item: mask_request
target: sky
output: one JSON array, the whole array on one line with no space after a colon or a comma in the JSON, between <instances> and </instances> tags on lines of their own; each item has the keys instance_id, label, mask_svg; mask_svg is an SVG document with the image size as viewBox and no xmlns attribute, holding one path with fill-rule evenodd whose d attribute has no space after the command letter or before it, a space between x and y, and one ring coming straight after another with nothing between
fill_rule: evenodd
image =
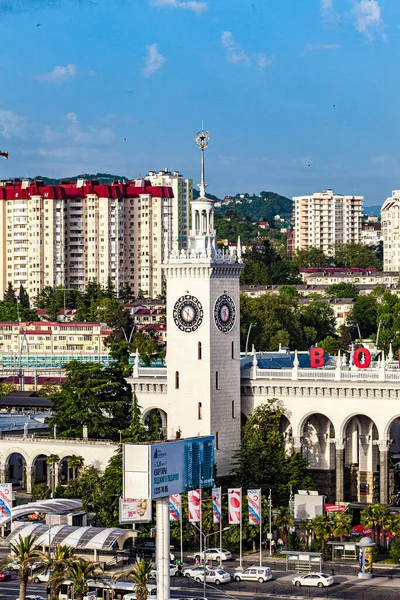
<instances>
[{"instance_id":1,"label":"sky","mask_svg":"<svg viewBox=\"0 0 400 600\"><path fill-rule=\"evenodd\" d=\"M200 175L200 154L194 137L203 124L212 137L206 156L206 178L209 192L219 196L247 192L274 191L290 197L332 188L336 193L364 195L366 204L381 204L400 184L400 121L399 108L400 0L0 0L0 150L9 150L9 161L0 161L0 178L37 176L66 177L83 173L108 172L133 178L160 169L178 170L198 183Z\"/></svg>"}]
</instances>

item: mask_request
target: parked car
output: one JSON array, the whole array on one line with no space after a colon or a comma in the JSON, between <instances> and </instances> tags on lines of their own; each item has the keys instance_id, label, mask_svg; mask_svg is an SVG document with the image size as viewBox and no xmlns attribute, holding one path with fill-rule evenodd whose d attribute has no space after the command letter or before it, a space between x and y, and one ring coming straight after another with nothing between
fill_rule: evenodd
<instances>
[{"instance_id":1,"label":"parked car","mask_svg":"<svg viewBox=\"0 0 400 600\"><path fill-rule=\"evenodd\" d=\"M26 597L25 595L25 600L45 600L44 597L37 595L27 595ZM19 598L16 598L16 600L19 600Z\"/></svg>"},{"instance_id":2,"label":"parked car","mask_svg":"<svg viewBox=\"0 0 400 600\"><path fill-rule=\"evenodd\" d=\"M7 564L7 570L12 571L19 571L20 567L20 564L15 562L11 562ZM33 571L37 570L38 569L43 567L42 563L38 562L32 564L31 569Z\"/></svg>"},{"instance_id":3,"label":"parked car","mask_svg":"<svg viewBox=\"0 0 400 600\"><path fill-rule=\"evenodd\" d=\"M206 583L211 583L217 585L224 583L227 583L232 579L229 573L222 569L212 569L206 568ZM195 576L195 581L200 582L204 582L204 571L199 573Z\"/></svg>"},{"instance_id":4,"label":"parked car","mask_svg":"<svg viewBox=\"0 0 400 600\"><path fill-rule=\"evenodd\" d=\"M50 572L48 571L46 572L44 572L36 574L33 579L34 583L46 583L49 581L50 577Z\"/></svg>"},{"instance_id":5,"label":"parked car","mask_svg":"<svg viewBox=\"0 0 400 600\"><path fill-rule=\"evenodd\" d=\"M250 567L241 571L235 571L233 577L235 581L257 581L261 583L272 579L272 570L268 567Z\"/></svg>"},{"instance_id":6,"label":"parked car","mask_svg":"<svg viewBox=\"0 0 400 600\"><path fill-rule=\"evenodd\" d=\"M300 587L301 586L316 586L320 588L329 586L334 583L334 579L326 574L318 572L315 572L304 575L296 576L292 581L293 585Z\"/></svg>"},{"instance_id":7,"label":"parked car","mask_svg":"<svg viewBox=\"0 0 400 600\"><path fill-rule=\"evenodd\" d=\"M176 577L183 576L183 571L181 566L179 565L174 564L170 564L170 576L172 577ZM152 578L156 578L157 576L157 566L155 566L150 572L149 576Z\"/></svg>"},{"instance_id":8,"label":"parked car","mask_svg":"<svg viewBox=\"0 0 400 600\"><path fill-rule=\"evenodd\" d=\"M231 552L223 549L215 548L211 548L204 551L195 553L192 557L196 560L202 560L206 555L206 559L217 560L221 559L222 560L229 560L233 558Z\"/></svg>"},{"instance_id":9,"label":"parked car","mask_svg":"<svg viewBox=\"0 0 400 600\"><path fill-rule=\"evenodd\" d=\"M1 571L0 572L0 581L6 581L11 579L11 574L9 571L3 570Z\"/></svg>"},{"instance_id":10,"label":"parked car","mask_svg":"<svg viewBox=\"0 0 400 600\"><path fill-rule=\"evenodd\" d=\"M189 577L195 578L199 573L203 573L204 572L204 568L203 564L198 566L190 567L185 568L183 572L184 576Z\"/></svg>"}]
</instances>

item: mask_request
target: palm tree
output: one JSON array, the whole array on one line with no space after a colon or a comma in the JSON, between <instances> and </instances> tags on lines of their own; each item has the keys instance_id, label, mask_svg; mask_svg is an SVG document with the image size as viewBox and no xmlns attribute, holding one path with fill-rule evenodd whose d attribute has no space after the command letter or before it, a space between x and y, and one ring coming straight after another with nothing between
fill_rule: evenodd
<instances>
[{"instance_id":1,"label":"palm tree","mask_svg":"<svg viewBox=\"0 0 400 600\"><path fill-rule=\"evenodd\" d=\"M312 521L312 527L316 538L322 541L321 547L322 553L324 553L325 547L325 542L331 537L332 533L332 521L331 517L326 514L322 514L315 517Z\"/></svg>"},{"instance_id":2,"label":"palm tree","mask_svg":"<svg viewBox=\"0 0 400 600\"><path fill-rule=\"evenodd\" d=\"M64 569L53 575L50 579L51 585L55 587L62 585L63 581L68 580L71 582L71 586L75 600L82 600L87 593L88 589L89 580L99 581L103 581L103 571L99 565L100 564L78 557L77 558L64 561Z\"/></svg>"},{"instance_id":3,"label":"palm tree","mask_svg":"<svg viewBox=\"0 0 400 600\"><path fill-rule=\"evenodd\" d=\"M68 468L73 469L74 489L75 498L77 495L77 475L78 469L82 467L84 464L84 459L82 456L78 455L71 455L67 460L67 462Z\"/></svg>"},{"instance_id":4,"label":"palm tree","mask_svg":"<svg viewBox=\"0 0 400 600\"><path fill-rule=\"evenodd\" d=\"M294 527L294 520L291 511L289 507L279 507L276 514L274 518L274 525L285 534L286 540L290 529Z\"/></svg>"},{"instance_id":5,"label":"palm tree","mask_svg":"<svg viewBox=\"0 0 400 600\"><path fill-rule=\"evenodd\" d=\"M27 584L33 563L43 561L44 556L36 542L37 537L29 535L24 538L19 534L18 540L10 542L10 552L9 559L17 563L19 567L18 573L20 589L19 594L19 600L25 600Z\"/></svg>"},{"instance_id":6,"label":"palm tree","mask_svg":"<svg viewBox=\"0 0 400 600\"><path fill-rule=\"evenodd\" d=\"M352 527L351 523L352 519L351 515L343 513L336 513L333 518L332 529L332 533L334 537L340 537L341 542L343 537L343 536L351 534Z\"/></svg>"},{"instance_id":7,"label":"palm tree","mask_svg":"<svg viewBox=\"0 0 400 600\"><path fill-rule=\"evenodd\" d=\"M55 465L58 465L60 458L57 454L52 454L48 456L46 460L46 464L50 467L50 481L51 495L52 499L54 497L55 483Z\"/></svg>"},{"instance_id":8,"label":"palm tree","mask_svg":"<svg viewBox=\"0 0 400 600\"><path fill-rule=\"evenodd\" d=\"M368 506L362 510L361 515L361 524L367 528L371 528L372 532L372 540L380 545L380 532L382 527L390 515L389 509L379 504L376 504Z\"/></svg>"},{"instance_id":9,"label":"palm tree","mask_svg":"<svg viewBox=\"0 0 400 600\"><path fill-rule=\"evenodd\" d=\"M135 592L137 600L147 600L148 592L147 586L152 568L153 568L153 564L149 561L143 559L136 562L132 569L128 572L123 572L119 573L116 579L118 580L124 578L131 580L135 585Z\"/></svg>"},{"instance_id":10,"label":"palm tree","mask_svg":"<svg viewBox=\"0 0 400 600\"><path fill-rule=\"evenodd\" d=\"M49 582L51 590L51 598L54 599L58 598L59 593L62 583L65 578L65 572L69 565L74 560L73 556L74 548L70 546L58 544L54 552L54 556L50 557L50 547L49 550L49 555L44 560L41 572L50 573Z\"/></svg>"}]
</instances>

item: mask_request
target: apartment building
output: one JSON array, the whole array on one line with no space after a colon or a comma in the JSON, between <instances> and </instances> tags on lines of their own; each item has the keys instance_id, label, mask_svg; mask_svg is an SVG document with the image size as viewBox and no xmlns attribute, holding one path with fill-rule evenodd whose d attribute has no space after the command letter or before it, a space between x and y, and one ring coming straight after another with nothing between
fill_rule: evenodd
<instances>
[{"instance_id":1,"label":"apartment building","mask_svg":"<svg viewBox=\"0 0 400 600\"><path fill-rule=\"evenodd\" d=\"M400 190L394 190L391 197L387 198L381 209L381 228L383 244L384 271L400 271L400 220L399 216L400 212Z\"/></svg>"},{"instance_id":2,"label":"apartment building","mask_svg":"<svg viewBox=\"0 0 400 600\"><path fill-rule=\"evenodd\" d=\"M32 298L46 285L68 288L84 289L91 279L105 286L110 277L117 291L123 283L129 283L137 295L141 289L144 294L154 297L163 292L162 263L173 247L173 190L169 187L152 185L148 180L138 179L134 181L107 185L81 179L76 182L62 183L58 186L49 186L40 181L0 182L0 264L3 268L0 277L0 298L11 281L16 291L22 283Z\"/></svg>"},{"instance_id":3,"label":"apartment building","mask_svg":"<svg viewBox=\"0 0 400 600\"><path fill-rule=\"evenodd\" d=\"M184 178L178 171L171 172L166 169L162 171L149 171L146 179L154 186L166 186L171 187L173 192L172 211L172 235L174 247L180 248L186 248L186 243L190 225L190 203L193 198L193 180Z\"/></svg>"},{"instance_id":4,"label":"apartment building","mask_svg":"<svg viewBox=\"0 0 400 600\"><path fill-rule=\"evenodd\" d=\"M326 253L334 254L334 245L353 242L360 243L363 202L363 196L349 196L334 194L332 190L327 190L321 193L304 196L293 197L294 235L293 246L294 250L307 249L314 247L322 249Z\"/></svg>"}]
</instances>

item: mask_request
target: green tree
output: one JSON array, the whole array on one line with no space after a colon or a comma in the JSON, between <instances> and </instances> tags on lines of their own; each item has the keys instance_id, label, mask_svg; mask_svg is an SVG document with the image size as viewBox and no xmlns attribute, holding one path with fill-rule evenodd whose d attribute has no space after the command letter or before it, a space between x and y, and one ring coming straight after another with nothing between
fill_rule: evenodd
<instances>
[{"instance_id":1,"label":"green tree","mask_svg":"<svg viewBox=\"0 0 400 600\"><path fill-rule=\"evenodd\" d=\"M101 489L100 482L100 475L92 464L83 468L80 473L77 482L77 497L81 498L83 509L87 512L95 512L93 508L95 504L97 491Z\"/></svg>"},{"instance_id":2,"label":"green tree","mask_svg":"<svg viewBox=\"0 0 400 600\"><path fill-rule=\"evenodd\" d=\"M92 562L80 557L67 562L64 572L52 577L52 583L55 587L60 585L60 579L62 585L62 580L70 580L74 593L74 598L77 600L83 600L84 596L86 596L89 586L89 580L102 582L100 581L104 580L103 572L98 563Z\"/></svg>"},{"instance_id":3,"label":"green tree","mask_svg":"<svg viewBox=\"0 0 400 600\"><path fill-rule=\"evenodd\" d=\"M320 347L324 349L328 354L335 355L337 354L339 350L344 350L339 339L335 337L331 336L327 336L327 337L317 343L318 347Z\"/></svg>"},{"instance_id":4,"label":"green tree","mask_svg":"<svg viewBox=\"0 0 400 600\"><path fill-rule=\"evenodd\" d=\"M14 305L17 301L16 295L13 286L11 282L8 282L8 286L6 291L4 295L4 301L10 303L14 303Z\"/></svg>"},{"instance_id":5,"label":"green tree","mask_svg":"<svg viewBox=\"0 0 400 600\"><path fill-rule=\"evenodd\" d=\"M114 299L116 295L115 288L112 278L109 276L108 275L107 282L105 289L105 294L106 298L113 299Z\"/></svg>"},{"instance_id":6,"label":"green tree","mask_svg":"<svg viewBox=\"0 0 400 600\"><path fill-rule=\"evenodd\" d=\"M136 393L133 393L133 398L131 407L130 412L131 417L129 427L124 433L124 442L134 443L138 443L142 442L146 440L146 431L142 421L142 416L141 409L138 403Z\"/></svg>"},{"instance_id":7,"label":"green tree","mask_svg":"<svg viewBox=\"0 0 400 600\"><path fill-rule=\"evenodd\" d=\"M339 537L342 541L343 536L347 536L351 534L352 528L352 515L344 513L337 513L333 515L332 524L332 533L334 537Z\"/></svg>"},{"instance_id":8,"label":"green tree","mask_svg":"<svg viewBox=\"0 0 400 600\"><path fill-rule=\"evenodd\" d=\"M378 269L382 269L382 264L377 255L375 248L371 248L363 244L353 243L346 243L348 244L334 246L334 262L336 267L357 268L363 268L368 269L373 268Z\"/></svg>"},{"instance_id":9,"label":"green tree","mask_svg":"<svg viewBox=\"0 0 400 600\"><path fill-rule=\"evenodd\" d=\"M0 399L2 399L6 396L11 392L16 390L17 389L17 385L15 384L4 383L0 383Z\"/></svg>"},{"instance_id":10,"label":"green tree","mask_svg":"<svg viewBox=\"0 0 400 600\"><path fill-rule=\"evenodd\" d=\"M285 297L289 299L296 299L301 297L301 295L294 286L288 285L284 285L280 287L279 291L279 295Z\"/></svg>"},{"instance_id":11,"label":"green tree","mask_svg":"<svg viewBox=\"0 0 400 600\"><path fill-rule=\"evenodd\" d=\"M354 284L344 282L330 285L326 288L325 293L326 297L331 298L352 298L354 299L358 297L358 291Z\"/></svg>"},{"instance_id":12,"label":"green tree","mask_svg":"<svg viewBox=\"0 0 400 600\"><path fill-rule=\"evenodd\" d=\"M118 440L120 430L126 429L126 420L131 403L132 393L131 386L123 377L122 370L116 366L105 367L95 364L73 361L65 366L66 380L61 384L59 392L52 397L52 415L48 420L50 429L57 425L57 432L60 437L82 437L83 425L88 425L89 437L96 438Z\"/></svg>"},{"instance_id":13,"label":"green tree","mask_svg":"<svg viewBox=\"0 0 400 600\"><path fill-rule=\"evenodd\" d=\"M358 338L358 327L362 337L367 338L377 333L378 302L376 297L370 293L369 295L357 297L352 310L348 318L348 325L357 332L356 334Z\"/></svg>"},{"instance_id":14,"label":"green tree","mask_svg":"<svg viewBox=\"0 0 400 600\"><path fill-rule=\"evenodd\" d=\"M322 543L321 549L324 554L326 541L331 537L333 530L333 523L331 517L327 514L323 514L315 517L312 521L312 529L314 533L316 539L320 539Z\"/></svg>"},{"instance_id":15,"label":"green tree","mask_svg":"<svg viewBox=\"0 0 400 600\"><path fill-rule=\"evenodd\" d=\"M48 499L51 497L51 491L49 487L44 483L39 483L34 486L32 492L32 501L34 501Z\"/></svg>"},{"instance_id":16,"label":"green tree","mask_svg":"<svg viewBox=\"0 0 400 600\"><path fill-rule=\"evenodd\" d=\"M281 532L285 534L286 538L287 538L289 531L294 525L294 521L291 510L288 506L280 506L277 510L274 517L273 522L274 526L278 528Z\"/></svg>"},{"instance_id":17,"label":"green tree","mask_svg":"<svg viewBox=\"0 0 400 600\"><path fill-rule=\"evenodd\" d=\"M130 356L133 349L133 345L127 341L123 340L118 341L114 341L109 344L109 351L110 355L116 362L123 371L125 377L129 377L132 373L132 367L129 362Z\"/></svg>"},{"instance_id":18,"label":"green tree","mask_svg":"<svg viewBox=\"0 0 400 600\"><path fill-rule=\"evenodd\" d=\"M271 285L280 284L291 284L300 282L298 268L290 261L281 257L281 256L274 247L270 240L266 239L260 244L255 244L247 254L245 261L245 267L241 275L241 284L248 284Z\"/></svg>"},{"instance_id":19,"label":"green tree","mask_svg":"<svg viewBox=\"0 0 400 600\"><path fill-rule=\"evenodd\" d=\"M55 485L56 474L56 470L60 461L60 457L56 454L50 454L46 459L46 463L50 470L50 475L51 493L51 497L54 497Z\"/></svg>"},{"instance_id":20,"label":"green tree","mask_svg":"<svg viewBox=\"0 0 400 600\"><path fill-rule=\"evenodd\" d=\"M299 309L299 314L300 322L303 327L311 327L316 331L315 339L311 342L314 343L329 336L335 337L335 326L336 324L334 312L328 302L324 301L315 300L307 305L303 306Z\"/></svg>"},{"instance_id":21,"label":"green tree","mask_svg":"<svg viewBox=\"0 0 400 600\"><path fill-rule=\"evenodd\" d=\"M125 308L123 303L111 297L106 297L98 302L96 313L96 321L107 323L113 331L107 339L107 344L124 340L129 339L130 334L133 326L133 321L130 312Z\"/></svg>"},{"instance_id":22,"label":"green tree","mask_svg":"<svg viewBox=\"0 0 400 600\"><path fill-rule=\"evenodd\" d=\"M361 524L367 528L371 528L372 531L371 536L373 541L378 543L379 546L380 542L380 532L386 521L390 516L390 512L388 508L383 506L379 504L373 504L365 507L361 512Z\"/></svg>"},{"instance_id":23,"label":"green tree","mask_svg":"<svg viewBox=\"0 0 400 600\"><path fill-rule=\"evenodd\" d=\"M158 358L161 353L161 351L156 340L148 337L143 333L137 332L133 335L131 345L132 349L136 350L136 347L139 351L140 359L144 362L145 366L150 366Z\"/></svg>"},{"instance_id":24,"label":"green tree","mask_svg":"<svg viewBox=\"0 0 400 600\"><path fill-rule=\"evenodd\" d=\"M3 301L0 304L0 321L9 322L13 322L36 321L37 317L36 313L32 310L21 306L18 303Z\"/></svg>"},{"instance_id":25,"label":"green tree","mask_svg":"<svg viewBox=\"0 0 400 600\"><path fill-rule=\"evenodd\" d=\"M128 283L123 283L120 287L119 291L118 298L124 302L133 301L135 298L134 292L132 286Z\"/></svg>"},{"instance_id":26,"label":"green tree","mask_svg":"<svg viewBox=\"0 0 400 600\"><path fill-rule=\"evenodd\" d=\"M112 527L119 526L119 499L122 495L123 491L122 486L123 481L122 462L122 450L121 446L110 459L104 472L100 478L92 496L92 509L100 520L104 527Z\"/></svg>"},{"instance_id":27,"label":"green tree","mask_svg":"<svg viewBox=\"0 0 400 600\"><path fill-rule=\"evenodd\" d=\"M74 554L74 548L70 546L58 544L52 556L43 557L43 565L39 572L49 573L50 598L53 600L58 600L59 594L66 570L74 559L73 552Z\"/></svg>"},{"instance_id":28,"label":"green tree","mask_svg":"<svg viewBox=\"0 0 400 600\"><path fill-rule=\"evenodd\" d=\"M18 574L19 584L20 588L19 593L19 600L25 600L28 581L33 563L37 562L43 559L43 555L39 547L36 542L36 537L29 535L23 538L20 534L17 540L10 542L9 546L10 552L9 559L19 565Z\"/></svg>"},{"instance_id":29,"label":"green tree","mask_svg":"<svg viewBox=\"0 0 400 600\"><path fill-rule=\"evenodd\" d=\"M162 431L162 422L161 417L157 409L153 409L147 414L145 422L147 426L147 432L146 436L148 441L157 441L165 438Z\"/></svg>"},{"instance_id":30,"label":"green tree","mask_svg":"<svg viewBox=\"0 0 400 600\"><path fill-rule=\"evenodd\" d=\"M73 470L73 476L75 496L76 498L77 492L77 478L79 469L83 468L84 463L84 459L82 456L78 455L73 455L69 457L68 456L67 463L68 468Z\"/></svg>"},{"instance_id":31,"label":"green tree","mask_svg":"<svg viewBox=\"0 0 400 600\"><path fill-rule=\"evenodd\" d=\"M23 285L21 283L19 291L19 298L18 298L20 305L24 308L29 309L30 307L29 295Z\"/></svg>"},{"instance_id":32,"label":"green tree","mask_svg":"<svg viewBox=\"0 0 400 600\"><path fill-rule=\"evenodd\" d=\"M324 254L323 250L319 248L315 247L311 247L306 250L306 249L297 250L294 254L292 260L295 265L300 268L318 268L329 267L332 263L332 259Z\"/></svg>"},{"instance_id":33,"label":"green tree","mask_svg":"<svg viewBox=\"0 0 400 600\"><path fill-rule=\"evenodd\" d=\"M119 574L117 578L121 579L122 578L127 579L133 582L135 586L135 594L137 600L147 600L148 592L147 586L149 581L151 571L153 567L152 563L143 559L136 562L130 571L125 571Z\"/></svg>"},{"instance_id":34,"label":"green tree","mask_svg":"<svg viewBox=\"0 0 400 600\"><path fill-rule=\"evenodd\" d=\"M377 306L377 319L378 325L381 320L381 327L379 337L378 347L388 353L390 342L395 347L400 348L400 298L395 294L389 291L385 291L381 301Z\"/></svg>"},{"instance_id":35,"label":"green tree","mask_svg":"<svg viewBox=\"0 0 400 600\"><path fill-rule=\"evenodd\" d=\"M38 396L41 397L52 397L58 390L58 386L51 382L46 382L39 388L38 392Z\"/></svg>"},{"instance_id":36,"label":"green tree","mask_svg":"<svg viewBox=\"0 0 400 600\"><path fill-rule=\"evenodd\" d=\"M284 505L288 502L290 486L296 488L301 485L302 489L307 489L311 484L311 480L307 472L308 462L299 454L290 456L286 453L283 435L280 430L281 419L284 415L284 411L278 400L272 399L256 408L244 427L244 434L241 447L235 456L235 464L233 475L236 484L246 489L255 488L272 489L273 503L279 505Z\"/></svg>"}]
</instances>

